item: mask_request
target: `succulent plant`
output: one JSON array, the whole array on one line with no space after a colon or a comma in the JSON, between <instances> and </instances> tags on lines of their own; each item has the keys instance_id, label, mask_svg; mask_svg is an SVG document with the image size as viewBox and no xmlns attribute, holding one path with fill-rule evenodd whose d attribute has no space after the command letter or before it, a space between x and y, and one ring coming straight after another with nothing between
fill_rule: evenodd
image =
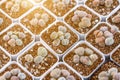
<instances>
[{"instance_id":1,"label":"succulent plant","mask_svg":"<svg viewBox=\"0 0 120 80\"><path fill-rule=\"evenodd\" d=\"M95 0L92 2L93 6L99 6L100 4L100 0Z\"/></svg>"},{"instance_id":2,"label":"succulent plant","mask_svg":"<svg viewBox=\"0 0 120 80\"><path fill-rule=\"evenodd\" d=\"M88 56L82 56L80 57L80 61L83 65L84 64L89 66L94 64L93 63Z\"/></svg>"},{"instance_id":3,"label":"succulent plant","mask_svg":"<svg viewBox=\"0 0 120 80\"><path fill-rule=\"evenodd\" d=\"M115 23L119 23L120 21L120 14L118 14L112 18L112 22Z\"/></svg>"},{"instance_id":4,"label":"succulent plant","mask_svg":"<svg viewBox=\"0 0 120 80\"><path fill-rule=\"evenodd\" d=\"M63 31L61 32L66 33L67 29L65 26L59 26L58 29L58 31Z\"/></svg>"},{"instance_id":5,"label":"succulent plant","mask_svg":"<svg viewBox=\"0 0 120 80\"><path fill-rule=\"evenodd\" d=\"M84 49L83 47L79 47L75 49L74 52L75 54L80 56L84 55L85 50Z\"/></svg>"},{"instance_id":6,"label":"succulent plant","mask_svg":"<svg viewBox=\"0 0 120 80\"><path fill-rule=\"evenodd\" d=\"M78 25L80 29L81 28L84 28L92 26L91 25L91 21L92 15L87 13L84 11L76 10L75 12L74 10L74 15L71 20L72 20L73 23ZM81 20L80 21L80 19L81 19Z\"/></svg>"},{"instance_id":7,"label":"succulent plant","mask_svg":"<svg viewBox=\"0 0 120 80\"><path fill-rule=\"evenodd\" d=\"M37 51L37 55L40 56L44 57L47 56L48 52L46 48L42 47L39 47Z\"/></svg>"},{"instance_id":8,"label":"succulent plant","mask_svg":"<svg viewBox=\"0 0 120 80\"><path fill-rule=\"evenodd\" d=\"M76 10L74 13L74 17L76 15L82 18L82 17L86 17L87 15L88 14L84 11Z\"/></svg>"},{"instance_id":9,"label":"succulent plant","mask_svg":"<svg viewBox=\"0 0 120 80\"><path fill-rule=\"evenodd\" d=\"M109 8L110 7L112 6L113 2L113 0L105 0L105 6Z\"/></svg>"},{"instance_id":10,"label":"succulent plant","mask_svg":"<svg viewBox=\"0 0 120 80\"><path fill-rule=\"evenodd\" d=\"M100 80L119 80L120 78L120 73L119 73L117 68L113 67L111 68L107 71L103 71L99 73L98 78Z\"/></svg>"},{"instance_id":11,"label":"succulent plant","mask_svg":"<svg viewBox=\"0 0 120 80\"><path fill-rule=\"evenodd\" d=\"M74 55L73 58L73 62L75 63L79 63L80 57L79 55Z\"/></svg>"},{"instance_id":12,"label":"succulent plant","mask_svg":"<svg viewBox=\"0 0 120 80\"><path fill-rule=\"evenodd\" d=\"M12 80L19 80L19 77L15 76L13 76L9 79Z\"/></svg>"},{"instance_id":13,"label":"succulent plant","mask_svg":"<svg viewBox=\"0 0 120 80\"><path fill-rule=\"evenodd\" d=\"M90 66L91 64L92 66L94 62L98 59L98 55L94 54L93 50L89 48L79 47L74 50L75 55L73 57L73 61L75 64L80 63Z\"/></svg>"},{"instance_id":14,"label":"succulent plant","mask_svg":"<svg viewBox=\"0 0 120 80\"><path fill-rule=\"evenodd\" d=\"M113 43L114 45L114 34L119 30L115 27L111 27L111 29L109 32L108 27L104 26L102 26L102 28L101 26L99 30L95 30L93 34L94 34L95 38L95 42L101 47L105 47L105 45L108 46L112 45Z\"/></svg>"},{"instance_id":15,"label":"succulent plant","mask_svg":"<svg viewBox=\"0 0 120 80\"><path fill-rule=\"evenodd\" d=\"M16 32L10 31L8 32L7 33L7 34L3 36L3 40L6 41L7 41L8 45L10 45L12 47L18 46L22 46L23 44L22 38L23 40L26 36L25 33L21 32L17 31L19 32L14 31Z\"/></svg>"},{"instance_id":16,"label":"succulent plant","mask_svg":"<svg viewBox=\"0 0 120 80\"><path fill-rule=\"evenodd\" d=\"M36 56L34 59L34 63L38 64L42 62L44 58L45 57L40 56Z\"/></svg>"},{"instance_id":17,"label":"succulent plant","mask_svg":"<svg viewBox=\"0 0 120 80\"><path fill-rule=\"evenodd\" d=\"M52 32L50 36L51 40L52 38L53 40L58 38L58 36L57 32Z\"/></svg>"},{"instance_id":18,"label":"succulent plant","mask_svg":"<svg viewBox=\"0 0 120 80\"><path fill-rule=\"evenodd\" d=\"M59 46L61 44L64 46L68 45L70 41L69 40L71 36L71 35L68 31L67 33L67 28L64 26L58 26L58 31L56 33L55 31L50 34L50 38L53 40L52 45L55 46Z\"/></svg>"},{"instance_id":19,"label":"succulent plant","mask_svg":"<svg viewBox=\"0 0 120 80\"><path fill-rule=\"evenodd\" d=\"M58 80L66 80L66 78L64 77L59 77Z\"/></svg>"},{"instance_id":20,"label":"succulent plant","mask_svg":"<svg viewBox=\"0 0 120 80\"><path fill-rule=\"evenodd\" d=\"M109 46L113 44L114 44L114 40L113 37L109 37L105 39L105 44Z\"/></svg>"},{"instance_id":21,"label":"succulent plant","mask_svg":"<svg viewBox=\"0 0 120 80\"><path fill-rule=\"evenodd\" d=\"M21 72L22 71L18 68L14 69L13 69L10 71L13 76L19 75L17 74Z\"/></svg>"},{"instance_id":22,"label":"succulent plant","mask_svg":"<svg viewBox=\"0 0 120 80\"><path fill-rule=\"evenodd\" d=\"M68 45L69 44L69 40L67 39L63 39L62 41L62 45Z\"/></svg>"},{"instance_id":23,"label":"succulent plant","mask_svg":"<svg viewBox=\"0 0 120 80\"><path fill-rule=\"evenodd\" d=\"M55 69L51 71L50 76L54 78L59 78L61 74L61 70L59 68L55 68Z\"/></svg>"},{"instance_id":24,"label":"succulent plant","mask_svg":"<svg viewBox=\"0 0 120 80\"><path fill-rule=\"evenodd\" d=\"M60 45L60 39L57 39L52 42L53 46L59 46ZM61 37L62 38L62 37ZM63 39L62 40L63 40Z\"/></svg>"},{"instance_id":25,"label":"succulent plant","mask_svg":"<svg viewBox=\"0 0 120 80\"><path fill-rule=\"evenodd\" d=\"M61 70L62 75L66 77L70 75L70 72L68 70L64 69Z\"/></svg>"},{"instance_id":26,"label":"succulent plant","mask_svg":"<svg viewBox=\"0 0 120 80\"><path fill-rule=\"evenodd\" d=\"M74 76L70 74L70 72L66 69L54 68L56 69L54 69L50 72L50 76L51 76L50 80L76 80Z\"/></svg>"},{"instance_id":27,"label":"succulent plant","mask_svg":"<svg viewBox=\"0 0 120 80\"><path fill-rule=\"evenodd\" d=\"M11 76L12 75L10 71L8 71L4 73L4 77L7 79L9 79Z\"/></svg>"},{"instance_id":28,"label":"succulent plant","mask_svg":"<svg viewBox=\"0 0 120 80\"><path fill-rule=\"evenodd\" d=\"M19 79L24 80L26 77L27 76L23 73L19 73L18 75Z\"/></svg>"},{"instance_id":29,"label":"succulent plant","mask_svg":"<svg viewBox=\"0 0 120 80\"><path fill-rule=\"evenodd\" d=\"M76 80L74 76L71 75L66 78L68 80Z\"/></svg>"},{"instance_id":30,"label":"succulent plant","mask_svg":"<svg viewBox=\"0 0 120 80\"><path fill-rule=\"evenodd\" d=\"M108 31L108 27L104 26L99 29L103 32Z\"/></svg>"},{"instance_id":31,"label":"succulent plant","mask_svg":"<svg viewBox=\"0 0 120 80\"><path fill-rule=\"evenodd\" d=\"M31 54L27 54L26 56L25 54L25 61L29 62L33 62L33 56Z\"/></svg>"},{"instance_id":32,"label":"succulent plant","mask_svg":"<svg viewBox=\"0 0 120 80\"><path fill-rule=\"evenodd\" d=\"M89 48L85 48L85 54L90 55L92 55L94 53L93 50L92 50Z\"/></svg>"}]
</instances>

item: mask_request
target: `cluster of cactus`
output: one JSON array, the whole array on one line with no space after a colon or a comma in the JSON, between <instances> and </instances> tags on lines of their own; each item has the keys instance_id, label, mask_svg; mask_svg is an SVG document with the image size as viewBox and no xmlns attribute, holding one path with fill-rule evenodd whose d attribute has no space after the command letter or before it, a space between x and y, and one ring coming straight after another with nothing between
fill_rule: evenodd
<instances>
[{"instance_id":1,"label":"cluster of cactus","mask_svg":"<svg viewBox=\"0 0 120 80\"><path fill-rule=\"evenodd\" d=\"M64 10L71 2L71 0L61 0L63 1L59 0L52 0L54 4L54 5L52 6L58 10Z\"/></svg>"},{"instance_id":2,"label":"cluster of cactus","mask_svg":"<svg viewBox=\"0 0 120 80\"><path fill-rule=\"evenodd\" d=\"M107 26L103 26L98 30L96 30L94 31L95 41L99 46L104 47L106 46L104 45L109 46L114 44L114 35L118 30L115 26L111 27L111 30L109 31Z\"/></svg>"},{"instance_id":3,"label":"cluster of cactus","mask_svg":"<svg viewBox=\"0 0 120 80\"><path fill-rule=\"evenodd\" d=\"M49 52L45 49L47 48L41 47L39 47L37 52L37 56L35 58L30 54L26 54L25 57L25 61L30 62L28 63L35 62L33 63L38 64L42 62L45 56L46 57L48 53Z\"/></svg>"},{"instance_id":4,"label":"cluster of cactus","mask_svg":"<svg viewBox=\"0 0 120 80\"><path fill-rule=\"evenodd\" d=\"M6 40L8 44L12 47L18 46L22 46L23 44L23 40L26 36L26 34L22 32L17 31L19 32L15 31L11 31L7 32L7 34L3 36L3 39L5 42Z\"/></svg>"},{"instance_id":5,"label":"cluster of cactus","mask_svg":"<svg viewBox=\"0 0 120 80\"><path fill-rule=\"evenodd\" d=\"M112 7L113 1L114 0L94 0L92 3L94 7L99 6L103 6L103 5L108 8Z\"/></svg>"},{"instance_id":6,"label":"cluster of cactus","mask_svg":"<svg viewBox=\"0 0 120 80\"><path fill-rule=\"evenodd\" d=\"M79 47L74 50L75 55L73 57L73 62L76 63L80 63L90 66L88 65L93 65L94 62L98 59L98 55L94 54L94 51L89 48Z\"/></svg>"},{"instance_id":7,"label":"cluster of cactus","mask_svg":"<svg viewBox=\"0 0 120 80\"><path fill-rule=\"evenodd\" d=\"M19 12L21 8L26 9L28 8L28 2L24 0L10 0L12 1L8 1L5 6L6 9L10 11L10 14Z\"/></svg>"},{"instance_id":8,"label":"cluster of cactus","mask_svg":"<svg viewBox=\"0 0 120 80\"><path fill-rule=\"evenodd\" d=\"M71 36L71 33L67 32L67 28L64 26L59 26L58 28L58 32L55 31L50 34L50 39L51 39L54 41L52 42L53 46L59 46L61 44L65 46L69 44L70 41L69 40Z\"/></svg>"},{"instance_id":9,"label":"cluster of cactus","mask_svg":"<svg viewBox=\"0 0 120 80\"><path fill-rule=\"evenodd\" d=\"M49 80L76 80L74 76L69 73L71 72L67 71L69 70L56 68L50 72L51 79Z\"/></svg>"},{"instance_id":10,"label":"cluster of cactus","mask_svg":"<svg viewBox=\"0 0 120 80\"><path fill-rule=\"evenodd\" d=\"M34 18L32 18L29 22L32 26L36 26L39 25L40 27L44 27L47 23L49 20L49 15L46 13L41 13L43 14L37 13L34 14Z\"/></svg>"},{"instance_id":11,"label":"cluster of cactus","mask_svg":"<svg viewBox=\"0 0 120 80\"><path fill-rule=\"evenodd\" d=\"M120 80L120 72L118 72L118 69L114 67L111 68L107 71L103 71L99 73L98 78L100 80Z\"/></svg>"},{"instance_id":12,"label":"cluster of cactus","mask_svg":"<svg viewBox=\"0 0 120 80\"><path fill-rule=\"evenodd\" d=\"M72 17L72 21L73 23L78 25L80 28L84 28L92 26L91 25L91 21L92 15L87 13L84 11L77 10L74 12L74 16Z\"/></svg>"},{"instance_id":13,"label":"cluster of cactus","mask_svg":"<svg viewBox=\"0 0 120 80\"><path fill-rule=\"evenodd\" d=\"M17 69L13 69L10 71L6 71L1 77L0 75L0 80L25 80L26 78L26 74L22 72L21 71L19 68L15 68Z\"/></svg>"}]
</instances>

